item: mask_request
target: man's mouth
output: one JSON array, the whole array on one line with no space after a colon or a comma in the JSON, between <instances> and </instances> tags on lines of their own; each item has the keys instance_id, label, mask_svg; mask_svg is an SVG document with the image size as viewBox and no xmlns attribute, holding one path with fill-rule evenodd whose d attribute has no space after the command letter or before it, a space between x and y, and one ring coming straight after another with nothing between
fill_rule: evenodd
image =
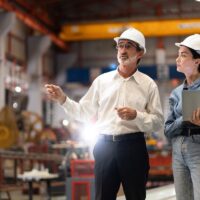
<instances>
[{"instance_id":1,"label":"man's mouth","mask_svg":"<svg viewBox=\"0 0 200 200\"><path fill-rule=\"evenodd\" d=\"M124 55L123 55L119 57L123 60L128 59L128 56Z\"/></svg>"}]
</instances>

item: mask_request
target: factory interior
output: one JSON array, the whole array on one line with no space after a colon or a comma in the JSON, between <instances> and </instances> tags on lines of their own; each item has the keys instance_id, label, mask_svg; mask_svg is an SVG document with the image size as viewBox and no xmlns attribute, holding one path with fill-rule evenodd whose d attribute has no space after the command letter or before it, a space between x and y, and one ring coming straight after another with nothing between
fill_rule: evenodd
<instances>
[{"instance_id":1,"label":"factory interior","mask_svg":"<svg viewBox=\"0 0 200 200\"><path fill-rule=\"evenodd\" d=\"M181 41L189 35L200 33L200 0L116 0L75 0L71 1L59 0L0 0L0 127L0 199L17 200L51 200L95 200L94 177L94 168L95 162L93 154L93 148L98 134L95 130L95 124L93 120L89 123L82 123L69 117L58 103L49 100L46 94L44 84L58 84L71 99L78 101L83 97L97 76L114 70L118 67L116 44L113 38L118 37L126 28L133 27L141 31L145 35L147 51L139 64L138 69L152 78L158 86L165 121L169 110L169 97L172 90L184 81L184 75L176 70L176 60L178 53L178 49L174 44ZM176 200L172 169L172 150L171 146L162 129L157 132L144 134L149 155L150 168L148 180L146 185L147 191L147 200ZM119 188L117 200L125 200L123 188Z\"/></svg>"}]
</instances>

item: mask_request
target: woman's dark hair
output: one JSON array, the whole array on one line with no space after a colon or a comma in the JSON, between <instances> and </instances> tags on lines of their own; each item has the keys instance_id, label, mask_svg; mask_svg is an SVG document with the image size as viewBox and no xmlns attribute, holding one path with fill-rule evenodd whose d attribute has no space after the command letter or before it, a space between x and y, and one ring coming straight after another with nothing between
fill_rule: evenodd
<instances>
[{"instance_id":1,"label":"woman's dark hair","mask_svg":"<svg viewBox=\"0 0 200 200\"><path fill-rule=\"evenodd\" d=\"M198 52L188 47L191 52L194 59L199 59L200 58L200 54L198 53L196 53ZM198 67L198 71L200 74L200 63Z\"/></svg>"}]
</instances>

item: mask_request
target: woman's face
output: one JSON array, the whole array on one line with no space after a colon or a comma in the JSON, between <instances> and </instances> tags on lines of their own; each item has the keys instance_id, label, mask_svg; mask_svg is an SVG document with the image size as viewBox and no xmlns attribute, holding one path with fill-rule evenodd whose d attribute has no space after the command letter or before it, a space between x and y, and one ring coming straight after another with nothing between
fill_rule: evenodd
<instances>
[{"instance_id":1,"label":"woman's face","mask_svg":"<svg viewBox=\"0 0 200 200\"><path fill-rule=\"evenodd\" d=\"M176 58L177 70L178 72L182 72L183 73L187 76L189 76L194 75L199 73L198 70L198 65L193 57L191 52L188 48L184 46L180 46L177 59Z\"/></svg>"}]
</instances>

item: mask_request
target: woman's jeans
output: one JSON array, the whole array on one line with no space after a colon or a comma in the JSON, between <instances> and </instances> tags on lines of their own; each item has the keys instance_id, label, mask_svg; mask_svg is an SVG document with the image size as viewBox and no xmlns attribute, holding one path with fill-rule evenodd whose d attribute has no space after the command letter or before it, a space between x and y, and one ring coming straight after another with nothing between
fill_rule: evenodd
<instances>
[{"instance_id":1,"label":"woman's jeans","mask_svg":"<svg viewBox=\"0 0 200 200\"><path fill-rule=\"evenodd\" d=\"M179 136L177 137L172 139L173 155L173 171L175 187L176 194L177 200L200 200L200 135L195 135L187 137L183 136Z\"/></svg>"}]
</instances>

